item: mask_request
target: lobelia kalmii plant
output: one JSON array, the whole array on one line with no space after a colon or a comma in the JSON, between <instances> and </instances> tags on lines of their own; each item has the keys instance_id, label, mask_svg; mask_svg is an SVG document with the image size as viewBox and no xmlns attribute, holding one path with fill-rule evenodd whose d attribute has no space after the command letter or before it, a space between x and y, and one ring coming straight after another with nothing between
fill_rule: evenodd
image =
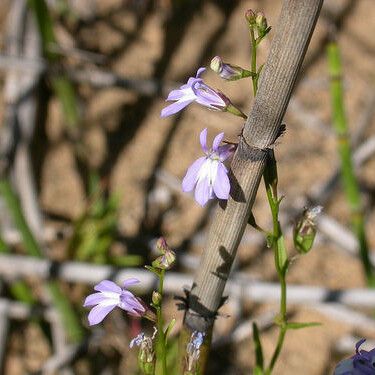
<instances>
[{"instance_id":1,"label":"lobelia kalmii plant","mask_svg":"<svg viewBox=\"0 0 375 375\"><path fill-rule=\"evenodd\" d=\"M101 282L95 288L98 292L86 297L85 306L95 306L89 315L89 324L98 324L114 307L119 307L130 314L147 318L156 323L152 337L142 333L131 341L130 346L139 348L138 360L141 371L145 374L167 375L167 338L174 324L174 319L165 328L162 311L163 289L165 273L175 263L175 254L162 237L156 244L161 255L146 268L155 274L159 280L159 288L152 293L152 303L149 307L126 288L135 283L135 279L126 280L122 288L108 281ZM272 216L272 231L263 230L257 225L254 216L250 215L249 224L266 235L268 245L274 252L275 266L280 284L280 310L274 321L280 331L275 348L269 363L265 363L258 326L253 322L253 338L255 350L256 364L253 373L257 375L267 375L271 374L281 351L287 329L298 329L318 324L288 322L286 305L287 299L286 274L290 263L279 219L279 210L282 199L278 194L277 185L278 180L276 161L273 149L267 147L267 163L263 174L267 196ZM194 162L188 169L182 183L182 191L189 192L194 190L197 203L203 206L211 199L228 200L231 188L228 168L224 164L233 154L236 148L235 144L228 142L222 144L224 133L216 135L211 148L207 148L207 128L200 132L200 144L205 155ZM161 116L166 117L175 114L194 102L214 111L231 113L244 119L248 117L222 93L206 84L201 77L206 68L199 68L195 77L190 77L188 82L168 95L167 101L174 101L162 110ZM251 77L254 96L257 92L262 66L257 67L257 48L270 31L266 18L262 13L249 10L246 15L250 35L251 49L251 70L224 62L218 55L211 60L211 68L225 80L230 81ZM182 374L187 375L203 374L211 332L195 330L185 338L186 332L182 331L181 336L186 343L182 348L179 364ZM295 227L293 236L296 249L301 254L305 254L311 249L316 232L314 220L322 208L313 208L306 211ZM318 4L311 9L315 12L320 9ZM281 136L283 127L278 131Z\"/></svg>"},{"instance_id":2,"label":"lobelia kalmii plant","mask_svg":"<svg viewBox=\"0 0 375 375\"><path fill-rule=\"evenodd\" d=\"M253 338L256 351L256 366L253 374L271 374L279 355L288 329L298 329L316 325L318 323L296 323L287 321L286 298L286 276L289 265L289 260L282 231L279 220L279 209L282 198L278 196L277 185L277 168L274 152L270 148L268 160L264 174L267 196L272 215L273 227L271 231L265 231L258 226L253 215L251 215L248 223L266 235L268 245L273 249L275 257L275 266L279 279L281 289L280 310L275 322L279 328L279 337L269 364L265 365L263 357L263 352L258 329L254 322L253 327ZM228 199L230 190L230 182L227 174L228 170L223 163L235 149L233 144L219 145L225 135L221 133L215 137L212 149L208 150L206 143L207 129L203 129L200 135L201 146L206 156L198 159L190 166L182 183L183 190L187 192L192 191L195 187L195 199L203 207L211 198ZM245 16L248 23L251 46L251 71L226 62L220 56L215 56L211 62L211 69L226 81L235 81L242 78L251 77L255 97L262 68L257 66L257 48L261 42L271 30L263 13L249 10ZM247 118L241 110L229 111L228 107L236 108L227 96L220 105L220 100L224 97L221 92L210 87L200 78L189 78L188 83L184 85L178 90L173 90L166 100L177 100L174 104L170 105L162 110L161 115L163 117L174 114L181 110L194 101L212 110L226 111ZM297 251L301 254L307 253L311 248L315 237L316 231L314 220L321 210L321 206L311 209L306 209L303 216L296 225L294 231L294 241ZM188 347L187 353L191 353L184 365L184 374L188 375L198 373L200 369L197 363L199 358L192 349L192 343L197 332L193 332ZM200 349L205 333L200 331ZM203 72L205 68L198 68L197 77Z\"/></svg>"}]
</instances>

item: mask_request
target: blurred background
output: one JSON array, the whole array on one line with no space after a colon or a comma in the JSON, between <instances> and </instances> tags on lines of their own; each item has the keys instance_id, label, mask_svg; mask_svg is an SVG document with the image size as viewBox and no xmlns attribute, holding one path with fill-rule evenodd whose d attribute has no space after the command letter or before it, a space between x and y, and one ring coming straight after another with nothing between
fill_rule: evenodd
<instances>
[{"instance_id":1,"label":"blurred background","mask_svg":"<svg viewBox=\"0 0 375 375\"><path fill-rule=\"evenodd\" d=\"M129 341L142 330L153 332L150 325L128 317L121 311L114 311L101 325L89 328L82 302L95 284L105 277L120 281L136 272L143 281L139 291L148 302L154 283L139 270L153 258L154 240L163 235L177 254L178 263L166 286L166 313L179 320L173 334L177 336L183 313L177 310L173 296L183 294L182 285L189 287L204 245L215 202L201 208L190 195L181 192L181 180L192 161L200 156L199 132L207 126L210 139L223 130L228 141L236 142L244 121L225 113L212 112L195 104L176 116L161 120L160 113L169 90L179 86L217 54L227 62L249 68L250 48L245 12L249 8L263 12L273 29L259 49L259 64L266 62L282 1L116 0L1 0L0 5L0 253L0 367L5 375L32 374L137 374L136 353L128 348ZM293 260L288 276L291 287L289 309L291 321L320 321L322 326L289 332L274 374L329 375L338 359L352 354L357 338L368 337L368 348L375 347L374 292L368 289L358 254L358 244L350 228L350 211L338 179L339 161L336 138L332 127L326 49L329 35L336 35L342 56L346 110L365 218L369 248L375 249L375 115L375 38L375 2L371 0L326 0L284 121L288 127L276 149L279 171L279 190L285 196L281 209L282 223ZM271 354L278 331L271 325L278 308L278 288L272 253L259 233L249 226L240 245L234 268L228 303L221 309L222 315L217 319L209 374L249 374L254 363L251 330L252 319L258 321L267 357ZM291 226L305 205L324 205L319 222L316 245L308 255L301 257L292 249ZM208 84L221 90L247 114L253 99L250 80L223 82L209 69L203 77ZM253 209L259 225L270 228L271 218L262 183Z\"/></svg>"}]
</instances>

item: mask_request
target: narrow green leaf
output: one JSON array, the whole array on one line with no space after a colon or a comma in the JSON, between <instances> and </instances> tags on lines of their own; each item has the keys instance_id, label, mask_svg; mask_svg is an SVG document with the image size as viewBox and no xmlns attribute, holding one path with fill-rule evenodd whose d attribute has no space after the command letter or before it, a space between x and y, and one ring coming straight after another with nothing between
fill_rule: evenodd
<instances>
[{"instance_id":1,"label":"narrow green leaf","mask_svg":"<svg viewBox=\"0 0 375 375\"><path fill-rule=\"evenodd\" d=\"M305 322L307 323L300 322L302 323L296 322L288 322L286 325L287 329L289 329L296 330L305 328L309 327L313 327L322 325L321 323L317 322Z\"/></svg>"},{"instance_id":2,"label":"narrow green leaf","mask_svg":"<svg viewBox=\"0 0 375 375\"><path fill-rule=\"evenodd\" d=\"M261 371L260 374L263 372L264 366L264 362L263 351L260 339L259 331L256 323L254 321L252 325L253 330L252 335L253 333L253 341L255 349L256 365Z\"/></svg>"},{"instance_id":3,"label":"narrow green leaf","mask_svg":"<svg viewBox=\"0 0 375 375\"><path fill-rule=\"evenodd\" d=\"M167 339L173 328L176 322L176 319L172 319L168 325L166 329L164 334L165 338L166 342L167 340Z\"/></svg>"}]
</instances>

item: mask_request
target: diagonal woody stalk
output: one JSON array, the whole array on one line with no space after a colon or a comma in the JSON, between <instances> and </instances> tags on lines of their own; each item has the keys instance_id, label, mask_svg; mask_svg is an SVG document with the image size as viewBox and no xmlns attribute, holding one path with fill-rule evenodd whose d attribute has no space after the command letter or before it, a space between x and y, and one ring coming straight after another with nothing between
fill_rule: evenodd
<instances>
[{"instance_id":1,"label":"diagonal woody stalk","mask_svg":"<svg viewBox=\"0 0 375 375\"><path fill-rule=\"evenodd\" d=\"M268 59L263 70L253 107L246 123L231 165L231 195L227 202L220 202L208 235L208 241L188 299L188 309L185 314L182 336L181 348L185 348L189 339L194 331L205 332L205 339L202 346L198 373L204 373L214 321L222 300L223 291L240 241L244 232L266 163L269 148L273 146L280 132L280 125L288 104L292 90L320 11L322 0L284 0L283 5Z\"/></svg>"}]
</instances>

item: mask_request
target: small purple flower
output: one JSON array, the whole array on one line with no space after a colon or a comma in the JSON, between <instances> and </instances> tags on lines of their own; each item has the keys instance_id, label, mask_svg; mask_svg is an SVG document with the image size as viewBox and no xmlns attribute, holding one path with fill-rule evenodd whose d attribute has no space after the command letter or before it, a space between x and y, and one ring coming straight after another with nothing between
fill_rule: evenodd
<instances>
[{"instance_id":1,"label":"small purple flower","mask_svg":"<svg viewBox=\"0 0 375 375\"><path fill-rule=\"evenodd\" d=\"M94 286L94 290L99 291L86 297L83 307L94 306L88 316L89 325L94 325L100 323L116 306L126 311L131 315L140 317L146 313L146 309L141 300L126 289L132 285L139 283L139 280L131 278L125 280L122 288L113 282L108 280L104 280Z\"/></svg>"},{"instance_id":2,"label":"small purple flower","mask_svg":"<svg viewBox=\"0 0 375 375\"><path fill-rule=\"evenodd\" d=\"M227 175L228 171L223 162L233 154L233 145L220 145L225 133L221 133L216 136L213 142L212 149L208 149L206 144L207 134L207 128L200 133L200 140L201 146L206 156L199 158L189 167L185 176L182 182L182 188L184 192L189 192L195 189L195 199L202 207L206 204L208 200L217 197L220 199L228 199L230 190L230 183Z\"/></svg>"},{"instance_id":3,"label":"small purple flower","mask_svg":"<svg viewBox=\"0 0 375 375\"><path fill-rule=\"evenodd\" d=\"M350 358L342 361L336 366L335 370L334 375L375 375L375 348L369 351L363 350L359 350L360 346L367 340L362 339L356 343L356 354Z\"/></svg>"},{"instance_id":4,"label":"small purple flower","mask_svg":"<svg viewBox=\"0 0 375 375\"><path fill-rule=\"evenodd\" d=\"M202 67L197 70L196 77L190 77L187 83L181 86L180 89L172 90L165 101L174 101L176 102L164 108L161 112L161 117L166 117L174 114L180 111L194 101L212 110L225 111L231 101L222 93L213 89L204 83L202 78L199 77L206 69Z\"/></svg>"}]
</instances>

